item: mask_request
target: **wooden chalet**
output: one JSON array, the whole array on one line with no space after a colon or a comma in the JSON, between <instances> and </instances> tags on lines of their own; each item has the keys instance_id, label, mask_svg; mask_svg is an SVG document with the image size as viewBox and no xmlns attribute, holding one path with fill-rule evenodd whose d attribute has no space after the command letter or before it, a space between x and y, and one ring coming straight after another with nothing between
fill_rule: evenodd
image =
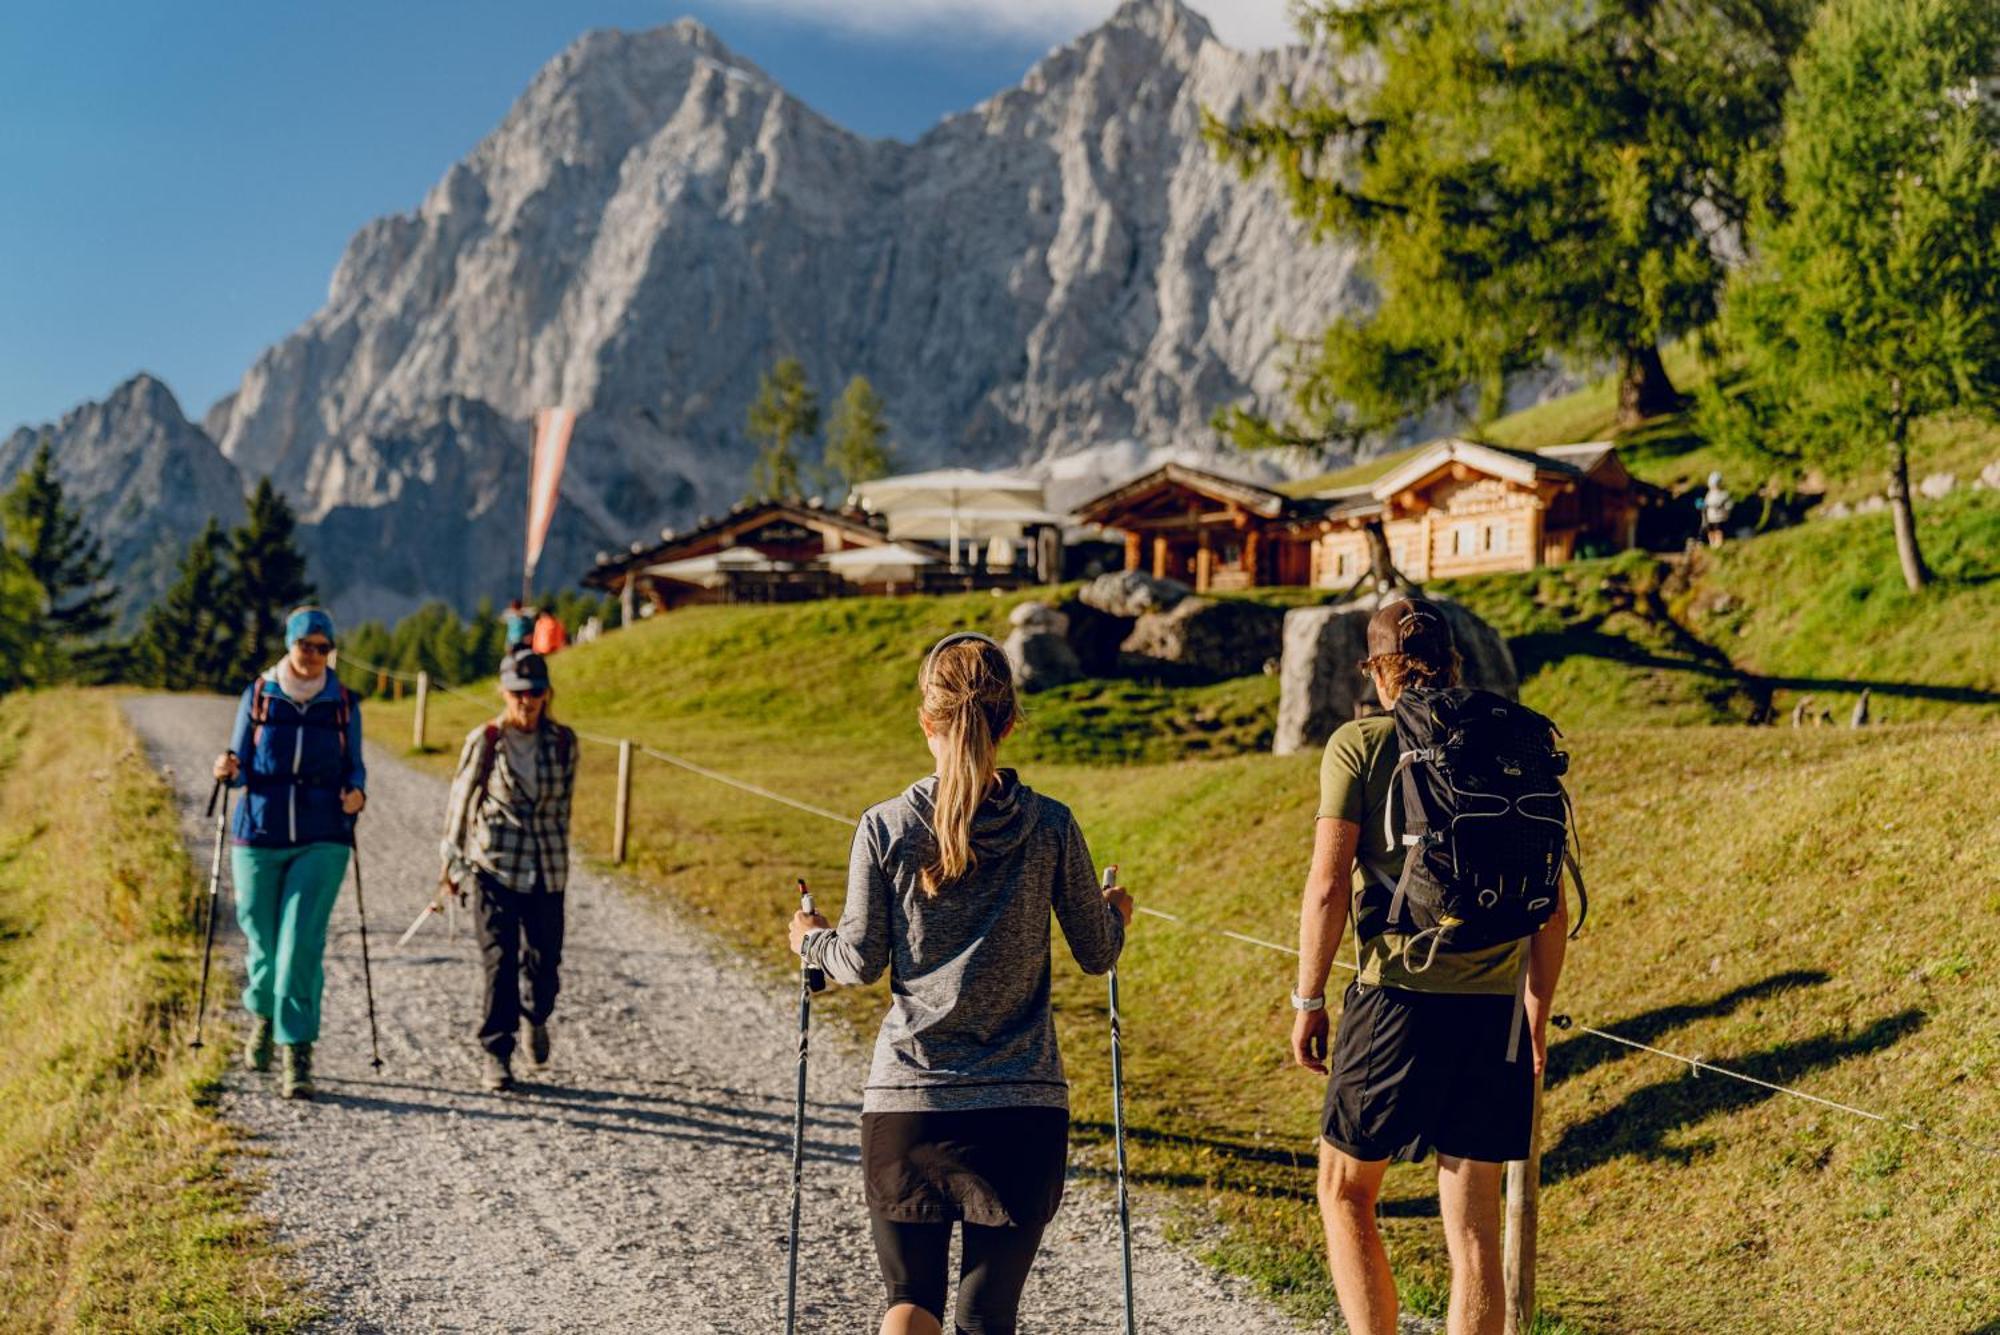
<instances>
[{"instance_id":1,"label":"wooden chalet","mask_svg":"<svg viewBox=\"0 0 2000 1335\"><path fill-rule=\"evenodd\" d=\"M1370 568L1365 526L1380 521L1397 569L1416 581L1530 569L1564 563L1581 553L1606 554L1635 546L1639 513L1658 493L1631 477L1610 442L1592 442L1528 450L1449 438L1430 445L1367 485L1319 494L1327 507L1325 531L1314 548L1312 584L1339 589L1353 584Z\"/></svg>"},{"instance_id":2,"label":"wooden chalet","mask_svg":"<svg viewBox=\"0 0 2000 1335\"><path fill-rule=\"evenodd\" d=\"M627 553L616 556L603 555L582 580L585 586L618 593L629 611L640 597L662 611L699 603L776 602L807 601L847 591L841 576L815 564L828 554L858 547L888 546L887 533L861 513L830 510L812 502L764 501L738 506L721 519L705 519L687 533L664 533L656 544L634 543Z\"/></svg>"},{"instance_id":3,"label":"wooden chalet","mask_svg":"<svg viewBox=\"0 0 2000 1335\"><path fill-rule=\"evenodd\" d=\"M1185 582L1200 592L1238 590L1273 584L1305 584L1310 581L1313 544L1321 536L1325 502L1291 497L1265 487L1171 462L1099 496L1078 509L1078 521L1119 530L1125 535L1125 568Z\"/></svg>"},{"instance_id":4,"label":"wooden chalet","mask_svg":"<svg viewBox=\"0 0 2000 1335\"><path fill-rule=\"evenodd\" d=\"M1561 445L1536 451L1451 439L1434 442L1370 483L1295 496L1178 464L1165 464L1081 506L1078 518L1125 534L1125 568L1183 580L1201 593L1273 585L1306 585L1343 590L1356 584L1370 569L1366 528L1380 522L1398 569L1416 581L1526 569L1569 561L1581 552L1614 552L1635 545L1639 511L1661 494L1632 478L1609 443Z\"/></svg>"}]
</instances>

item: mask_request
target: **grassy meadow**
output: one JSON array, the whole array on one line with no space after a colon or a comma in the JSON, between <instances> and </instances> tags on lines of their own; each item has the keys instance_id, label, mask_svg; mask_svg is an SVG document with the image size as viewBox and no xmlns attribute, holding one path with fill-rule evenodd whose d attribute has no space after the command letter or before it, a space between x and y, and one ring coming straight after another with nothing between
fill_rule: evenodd
<instances>
[{"instance_id":1,"label":"grassy meadow","mask_svg":"<svg viewBox=\"0 0 2000 1335\"><path fill-rule=\"evenodd\" d=\"M1993 627L1994 500L1922 510L1963 554L1954 579L1914 601L1886 586L1871 519L1824 522L1708 556L1676 583L1634 556L1457 590L1528 650L1526 695L1569 727L1592 907L1560 997L1578 1021L1989 1144L2000 1140L2000 826L1986 776L2000 771ZM2000 1194L1991 1160L1572 1034L1555 1036L1548 1096L1541 1280L1544 1331L1982 1331L2000 1319ZM556 659L557 713L585 731L632 738L836 811L856 813L928 771L914 716L920 656L948 629L1003 630L1012 599L956 597L682 610ZM1331 1310L1309 1172L1320 1082L1285 1065L1292 961L1269 951L1142 917L1121 971L1128 1022L1128 1104L1138 1181L1184 1241L1308 1317ZM1075 807L1100 862L1117 861L1142 904L1287 943L1311 841L1316 758L1263 755L1277 684L1254 678L1180 693L1133 682L1092 683L1030 698L1028 724L1003 754L1032 783ZM642 757L635 784L630 872L782 979L791 878L804 874L837 913L847 831ZM1742 716L1747 672L1812 673L1846 613L1869 637L1852 661L1931 695L1877 697L1897 725L1869 730L1674 726ZM1086 1164L1108 1169L1108 1062L1102 982L1058 967L1057 1001ZM1440 1312L1447 1274L1429 1173L1393 1171L1385 1225L1409 1308ZM616 752L586 745L577 826L587 853L608 847ZM459 737L489 712L489 684L473 699L433 694L427 766L448 769ZM376 746L409 747L410 703L367 707ZM832 1023L871 1028L885 992L834 994ZM1593 656L1594 634L1644 648Z\"/></svg>"},{"instance_id":2,"label":"grassy meadow","mask_svg":"<svg viewBox=\"0 0 2000 1335\"><path fill-rule=\"evenodd\" d=\"M279 1331L297 1328L309 1314L280 1268L263 1223L249 1213L248 1190L228 1169L238 1145L214 1113L214 1094L229 1042L213 995L208 1047L189 1051L201 947L191 909L200 890L181 842L173 800L107 693L51 692L0 700L0 1030L0 1102L9 1112L0 1123L0 1306L7 1331Z\"/></svg>"}]
</instances>

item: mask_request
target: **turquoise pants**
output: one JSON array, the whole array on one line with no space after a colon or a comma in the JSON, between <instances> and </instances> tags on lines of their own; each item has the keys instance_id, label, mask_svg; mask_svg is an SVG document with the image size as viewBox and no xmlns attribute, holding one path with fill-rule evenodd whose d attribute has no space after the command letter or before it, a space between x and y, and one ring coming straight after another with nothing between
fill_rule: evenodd
<instances>
[{"instance_id":1,"label":"turquoise pants","mask_svg":"<svg viewBox=\"0 0 2000 1335\"><path fill-rule=\"evenodd\" d=\"M346 869L350 849L343 843L316 843L287 849L232 847L232 862L237 920L246 940L247 981L242 1004L250 1013L273 1020L276 1043L312 1043L319 1035L324 950L329 921Z\"/></svg>"}]
</instances>

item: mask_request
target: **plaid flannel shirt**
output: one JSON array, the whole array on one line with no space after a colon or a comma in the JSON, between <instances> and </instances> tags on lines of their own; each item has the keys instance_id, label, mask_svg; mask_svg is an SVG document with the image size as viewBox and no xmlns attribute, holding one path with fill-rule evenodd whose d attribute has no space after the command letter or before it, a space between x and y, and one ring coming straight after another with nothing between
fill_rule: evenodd
<instances>
[{"instance_id":1,"label":"plaid flannel shirt","mask_svg":"<svg viewBox=\"0 0 2000 1335\"><path fill-rule=\"evenodd\" d=\"M538 731L534 796L526 797L510 768L505 744L495 737L489 762L487 724L473 730L465 740L452 787L442 850L448 878L460 883L475 871L483 871L511 889L519 891L545 890L556 893L565 891L569 864L568 836L577 763L576 737L572 730L546 719ZM488 770L482 791L478 779L482 766Z\"/></svg>"}]
</instances>

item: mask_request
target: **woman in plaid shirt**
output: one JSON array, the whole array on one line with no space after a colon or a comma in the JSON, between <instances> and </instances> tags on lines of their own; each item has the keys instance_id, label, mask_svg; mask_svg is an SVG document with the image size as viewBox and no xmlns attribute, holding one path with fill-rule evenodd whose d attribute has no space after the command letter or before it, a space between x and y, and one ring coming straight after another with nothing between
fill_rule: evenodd
<instances>
[{"instance_id":1,"label":"woman in plaid shirt","mask_svg":"<svg viewBox=\"0 0 2000 1335\"><path fill-rule=\"evenodd\" d=\"M575 732L554 721L548 709L553 698L543 657L518 649L502 661L499 677L505 707L499 718L472 731L465 741L453 783L442 850L445 880L461 893L470 878L484 973L482 1019L477 1036L484 1050L483 1084L496 1093L512 1087L511 1062L523 1013L529 1026L529 1053L537 1068L547 1064L550 1051L549 1019L559 989L570 822L577 754Z\"/></svg>"}]
</instances>

